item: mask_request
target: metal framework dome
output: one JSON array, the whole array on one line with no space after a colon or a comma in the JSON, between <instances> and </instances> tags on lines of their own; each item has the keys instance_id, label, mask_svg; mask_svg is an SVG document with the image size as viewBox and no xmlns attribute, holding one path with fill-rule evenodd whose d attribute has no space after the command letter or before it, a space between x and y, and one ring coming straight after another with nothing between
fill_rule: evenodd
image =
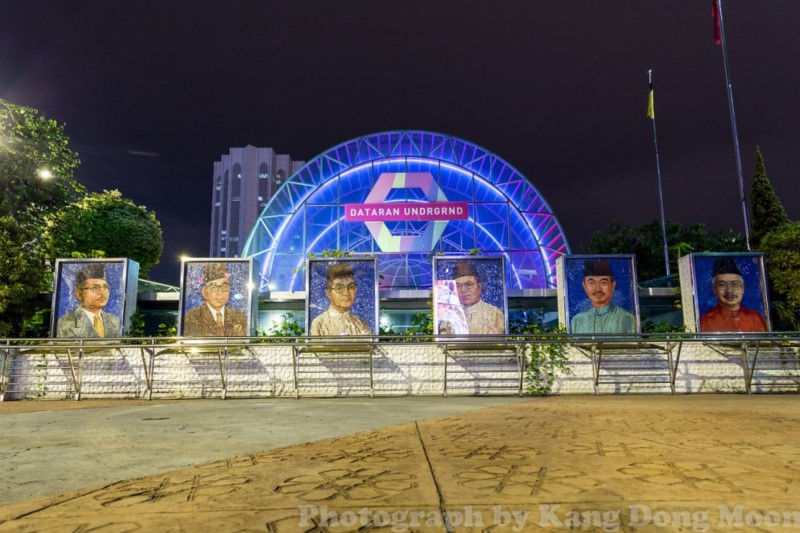
<instances>
[{"instance_id":1,"label":"metal framework dome","mask_svg":"<svg viewBox=\"0 0 800 533\"><path fill-rule=\"evenodd\" d=\"M288 179L266 205L246 241L242 255L253 258L259 277L259 292L304 290L303 264L309 253L320 255L327 249L377 256L382 289L425 289L431 286L431 254L464 255L476 250L482 255L505 256L508 289L555 288L556 258L570 251L558 221L545 200L525 177L497 155L464 140L436 133L420 131L391 131L363 136L338 145L316 156ZM400 205L456 202L467 208L466 216L456 220L417 220L359 221L346 220L345 205L369 205L377 201L384 205Z\"/></svg>"}]
</instances>

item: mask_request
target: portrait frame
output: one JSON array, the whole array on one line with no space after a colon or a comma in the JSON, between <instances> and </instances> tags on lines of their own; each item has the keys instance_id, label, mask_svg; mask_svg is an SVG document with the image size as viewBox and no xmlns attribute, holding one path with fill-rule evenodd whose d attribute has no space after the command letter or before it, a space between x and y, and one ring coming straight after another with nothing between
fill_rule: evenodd
<instances>
[{"instance_id":1,"label":"portrait frame","mask_svg":"<svg viewBox=\"0 0 800 533\"><path fill-rule=\"evenodd\" d=\"M470 332L462 304L458 299L455 283L455 274L457 267L461 264L472 264L478 272L482 285L481 300L501 310L503 315L504 329L502 335L508 335L508 306L506 284L505 261L503 256L438 256L433 258L432 288L433 330L435 335L440 335L446 317L452 331L448 334L469 336L488 334Z\"/></svg>"},{"instance_id":2,"label":"portrait frame","mask_svg":"<svg viewBox=\"0 0 800 533\"><path fill-rule=\"evenodd\" d=\"M605 334L636 334L641 333L640 314L635 256L631 254L603 255L590 254L566 255L558 258L557 263L559 321L569 334L586 334L573 331L572 323L574 317L583 312L591 309L592 305L583 287L584 270L587 262L592 261L608 261L612 275L616 284L613 296L610 302L635 316L635 332L609 332Z\"/></svg>"},{"instance_id":3,"label":"portrait frame","mask_svg":"<svg viewBox=\"0 0 800 533\"><path fill-rule=\"evenodd\" d=\"M181 262L180 295L177 332L179 336L185 336L187 314L205 304L205 299L202 294L206 269L207 265L224 265L229 278L230 288L230 295L225 305L245 314L246 318L246 326L242 328L237 327L235 332L224 336L229 337L247 337L252 335L255 306L258 301L254 298L253 265L253 258L184 258ZM244 329L240 335L238 329ZM215 335L201 335L205 336L217 336Z\"/></svg>"},{"instance_id":4,"label":"portrait frame","mask_svg":"<svg viewBox=\"0 0 800 533\"><path fill-rule=\"evenodd\" d=\"M681 258L680 267L682 302L684 309L684 321L690 331L701 333L726 334L739 334L748 332L736 331L703 331L701 325L701 317L718 303L712 285L714 262L724 258L732 259L741 273L744 284L744 292L740 306L759 313L766 323L767 331L772 331L764 254L759 252L738 252L736 253L693 253Z\"/></svg>"},{"instance_id":5,"label":"portrait frame","mask_svg":"<svg viewBox=\"0 0 800 533\"><path fill-rule=\"evenodd\" d=\"M55 264L50 330L51 338L94 338L83 336L65 336L57 337L59 320L69 313L77 309L79 304L74 296L75 286L75 276L78 271L89 265L102 265L109 288L108 302L102 310L119 318L119 328L111 336L107 330L105 337L112 338L123 337L130 326L130 320L136 309L139 264L129 258L104 258L94 259L58 258Z\"/></svg>"},{"instance_id":6,"label":"portrait frame","mask_svg":"<svg viewBox=\"0 0 800 533\"><path fill-rule=\"evenodd\" d=\"M311 336L311 329L313 321L328 309L331 302L326 293L326 275L330 267L336 264L346 263L352 267L356 288L356 295L350 312L365 321L369 327L371 334L377 335L379 331L379 301L378 286L379 276L376 257L345 257L343 258L307 258L306 263L306 327L305 331L307 336Z\"/></svg>"}]
</instances>

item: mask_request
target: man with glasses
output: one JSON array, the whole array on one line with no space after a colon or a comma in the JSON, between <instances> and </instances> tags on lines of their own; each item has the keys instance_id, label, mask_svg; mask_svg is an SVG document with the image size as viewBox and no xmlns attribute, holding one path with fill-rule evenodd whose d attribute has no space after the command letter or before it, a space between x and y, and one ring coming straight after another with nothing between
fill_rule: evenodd
<instances>
[{"instance_id":1,"label":"man with glasses","mask_svg":"<svg viewBox=\"0 0 800 533\"><path fill-rule=\"evenodd\" d=\"M109 301L110 289L106 279L105 268L102 263L91 263L82 267L75 272L75 282L73 295L78 302L79 306L61 316L57 323L56 337L75 338L90 338L117 337L121 334L119 317L103 310Z\"/></svg>"},{"instance_id":2,"label":"man with glasses","mask_svg":"<svg viewBox=\"0 0 800 533\"><path fill-rule=\"evenodd\" d=\"M183 336L200 337L206 337L210 336L223 337L245 336L249 335L248 319L245 313L234 307L227 305L231 292L231 283L229 274L225 263L221 262L206 263L200 282L201 288L201 294L205 302L184 314L182 325L182 332Z\"/></svg>"},{"instance_id":3,"label":"man with glasses","mask_svg":"<svg viewBox=\"0 0 800 533\"><path fill-rule=\"evenodd\" d=\"M582 285L591 305L590 309L577 314L570 320L570 333L590 334L595 333L606 333L629 334L636 333L636 318L632 313L616 305L612 301L616 286L609 261L604 259L592 259L584 261L584 273Z\"/></svg>"},{"instance_id":4,"label":"man with glasses","mask_svg":"<svg viewBox=\"0 0 800 533\"><path fill-rule=\"evenodd\" d=\"M741 305L745 290L744 280L734 258L728 257L716 258L712 266L712 288L718 303L700 317L700 332L767 332L767 326L761 314Z\"/></svg>"},{"instance_id":5,"label":"man with glasses","mask_svg":"<svg viewBox=\"0 0 800 533\"><path fill-rule=\"evenodd\" d=\"M456 293L466 319L469 334L504 334L506 327L505 317L502 310L497 307L482 300L483 283L477 268L471 261L460 261L456 264L454 273ZM445 318L439 328L439 332L443 334L452 334L461 332L456 321L451 321Z\"/></svg>"},{"instance_id":6,"label":"man with glasses","mask_svg":"<svg viewBox=\"0 0 800 533\"><path fill-rule=\"evenodd\" d=\"M357 291L354 275L351 265L345 262L331 264L326 273L326 294L330 303L329 307L312 321L309 335L316 336L369 335L373 334L368 324L362 319L351 312L351 307L354 305Z\"/></svg>"}]
</instances>

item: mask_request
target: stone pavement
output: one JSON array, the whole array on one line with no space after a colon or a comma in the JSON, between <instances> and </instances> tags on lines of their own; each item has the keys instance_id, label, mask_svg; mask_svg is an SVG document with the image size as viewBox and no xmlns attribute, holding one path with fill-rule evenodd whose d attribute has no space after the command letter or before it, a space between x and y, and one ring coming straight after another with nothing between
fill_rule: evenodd
<instances>
[{"instance_id":1,"label":"stone pavement","mask_svg":"<svg viewBox=\"0 0 800 533\"><path fill-rule=\"evenodd\" d=\"M81 486L60 494L0 506L0 531L67 531L120 533L138 531L322 532L391 531L800 531L800 404L797 396L694 395L688 396L568 396L506 400L487 408L494 398L449 398L436 400L466 407L441 418L429 408L413 421L276 449L267 439L259 450L207 462L203 455L192 458L194 466L92 486ZM349 400L313 400L317 422L327 417L327 403L354 419L362 410L381 410L383 398L348 406ZM174 404L191 411L194 400L141 408L138 418L158 418ZM386 404L388 421L407 402L409 412L423 405L426 399L400 398ZM233 406L255 402L266 413L283 400L237 400L216 403ZM159 448L162 432L150 429L153 461L166 450ZM55 454L46 465L57 475L63 461ZM96 420L104 409L72 410ZM180 452L194 440L203 438L196 433L183 439ZM121 402L107 412L140 408ZM11 454L6 441L0 447L4 461ZM30 417L42 414L0 415L4 422L11 416ZM312 412L304 424L316 423ZM45 444L53 451L60 443ZM202 412L207 404L195 404Z\"/></svg>"}]
</instances>

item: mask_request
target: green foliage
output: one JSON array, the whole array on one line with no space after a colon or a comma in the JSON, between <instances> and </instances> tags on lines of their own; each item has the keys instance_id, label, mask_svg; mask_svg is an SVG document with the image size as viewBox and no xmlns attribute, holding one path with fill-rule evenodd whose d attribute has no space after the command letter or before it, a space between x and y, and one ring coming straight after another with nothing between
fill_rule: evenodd
<instances>
[{"instance_id":1,"label":"green foliage","mask_svg":"<svg viewBox=\"0 0 800 533\"><path fill-rule=\"evenodd\" d=\"M548 332L543 331L538 323L533 323L521 328L520 332L528 342L523 347L523 354L525 358L525 375L526 391L531 395L542 396L551 394L553 385L558 374L568 375L572 372L568 365L567 348L567 337L565 328L560 327Z\"/></svg>"},{"instance_id":2,"label":"green foliage","mask_svg":"<svg viewBox=\"0 0 800 533\"><path fill-rule=\"evenodd\" d=\"M173 320L159 323L157 332L157 336L162 337L177 337L177 324L173 318Z\"/></svg>"},{"instance_id":3,"label":"green foliage","mask_svg":"<svg viewBox=\"0 0 800 533\"><path fill-rule=\"evenodd\" d=\"M279 337L299 337L305 335L305 331L295 319L292 313L282 314L279 321L273 321L269 330L266 332L259 334L264 336Z\"/></svg>"},{"instance_id":4,"label":"green foliage","mask_svg":"<svg viewBox=\"0 0 800 533\"><path fill-rule=\"evenodd\" d=\"M638 279L642 281L665 276L662 227L660 221L656 219L649 223L636 227L623 228L618 221L612 221L608 229L595 232L590 242L583 246L583 252L593 254L635 254ZM665 221L671 271L677 272L677 263L679 256L692 252L746 252L746 244L743 236L730 230L715 232L709 232L702 223L684 228L680 223Z\"/></svg>"},{"instance_id":5,"label":"green foliage","mask_svg":"<svg viewBox=\"0 0 800 533\"><path fill-rule=\"evenodd\" d=\"M328 249L322 251L322 257L327 258L332 258L353 257L355 254L351 251L336 250ZM312 253L308 255L311 258L315 257L315 254Z\"/></svg>"},{"instance_id":6,"label":"green foliage","mask_svg":"<svg viewBox=\"0 0 800 533\"><path fill-rule=\"evenodd\" d=\"M141 311L137 309L133 314L130 319L129 325L127 330L124 334L131 337L146 337L145 326L145 322L144 315Z\"/></svg>"},{"instance_id":7,"label":"green foliage","mask_svg":"<svg viewBox=\"0 0 800 533\"><path fill-rule=\"evenodd\" d=\"M54 214L48 217L47 236L49 247L54 257L61 257L82 254L96 257L99 253L106 257L128 257L137 261L140 265L141 272L145 273L159 262L163 246L161 227L155 214L123 197L118 190L89 194L81 199L64 207Z\"/></svg>"},{"instance_id":8,"label":"green foliage","mask_svg":"<svg viewBox=\"0 0 800 533\"><path fill-rule=\"evenodd\" d=\"M397 332L391 326L387 327L379 326L379 335L386 338L382 339L383 342L427 342L432 340L433 330L433 323L432 312L417 312L412 315L411 326L405 332Z\"/></svg>"},{"instance_id":9,"label":"green foliage","mask_svg":"<svg viewBox=\"0 0 800 533\"><path fill-rule=\"evenodd\" d=\"M405 335L410 336L428 336L433 335L433 321L432 312L428 311L429 312L417 312L412 315L411 326L406 332Z\"/></svg>"},{"instance_id":10,"label":"green foliage","mask_svg":"<svg viewBox=\"0 0 800 533\"><path fill-rule=\"evenodd\" d=\"M122 198L118 192L91 195L82 200L87 190L73 179L73 173L79 164L78 154L69 148L69 141L61 125L40 115L36 110L15 105L0 99L0 336L47 336L47 305L40 296L52 290L52 259L59 257L131 257L141 264L143 272L159 261L162 245L160 227L152 214ZM75 225L93 209L106 208L104 202L116 207L102 217L88 216L90 228ZM44 169L52 176L47 179L42 179Z\"/></svg>"},{"instance_id":11,"label":"green foliage","mask_svg":"<svg viewBox=\"0 0 800 533\"><path fill-rule=\"evenodd\" d=\"M784 321L795 331L800 330L800 223L790 223L782 226L765 235L761 242L761 248L766 254L766 268L771 289L773 306L776 310L780 319Z\"/></svg>"},{"instance_id":12,"label":"green foliage","mask_svg":"<svg viewBox=\"0 0 800 533\"><path fill-rule=\"evenodd\" d=\"M686 331L686 326L683 324L678 325L663 321L657 323L647 320L641 326L642 333L680 333Z\"/></svg>"},{"instance_id":13,"label":"green foliage","mask_svg":"<svg viewBox=\"0 0 800 533\"><path fill-rule=\"evenodd\" d=\"M356 254L352 251L347 251L336 249L326 249L321 252L320 256L323 258L345 258L354 257ZM296 268L292 269L292 274L297 274L305 271L307 264L305 261L303 264ZM307 255L307 259L313 259L317 258L317 253L312 252ZM372 257L369 255L364 255L361 257Z\"/></svg>"},{"instance_id":14,"label":"green foliage","mask_svg":"<svg viewBox=\"0 0 800 533\"><path fill-rule=\"evenodd\" d=\"M56 121L46 118L33 109L15 105L0 98L0 192L0 215L10 215L24 225L40 222L44 215L79 197L86 190L73 180L73 171L80 163L77 154L68 147L69 141L62 127ZM48 170L53 177L43 180L39 173L44 170Z\"/></svg>"},{"instance_id":15,"label":"green foliage","mask_svg":"<svg viewBox=\"0 0 800 533\"><path fill-rule=\"evenodd\" d=\"M40 338L49 336L50 325L49 320L51 312L50 306L43 301L33 301L23 319L19 333L22 338Z\"/></svg>"},{"instance_id":16,"label":"green foliage","mask_svg":"<svg viewBox=\"0 0 800 533\"><path fill-rule=\"evenodd\" d=\"M751 222L752 230L751 243L754 248L759 248L761 241L767 233L771 232L791 222L767 175L763 158L760 149L756 146L756 155L755 172L751 190L751 208L752 218Z\"/></svg>"},{"instance_id":17,"label":"green foliage","mask_svg":"<svg viewBox=\"0 0 800 533\"><path fill-rule=\"evenodd\" d=\"M79 163L77 154L68 148L68 137L57 123L40 115L36 110L18 106L0 99L0 336L46 336L48 332L47 315L48 306L40 298L41 293L51 291L52 275L42 235L45 216L78 197L85 190L73 180L72 173ZM46 168L53 176L45 181L39 176L39 172Z\"/></svg>"}]
</instances>

